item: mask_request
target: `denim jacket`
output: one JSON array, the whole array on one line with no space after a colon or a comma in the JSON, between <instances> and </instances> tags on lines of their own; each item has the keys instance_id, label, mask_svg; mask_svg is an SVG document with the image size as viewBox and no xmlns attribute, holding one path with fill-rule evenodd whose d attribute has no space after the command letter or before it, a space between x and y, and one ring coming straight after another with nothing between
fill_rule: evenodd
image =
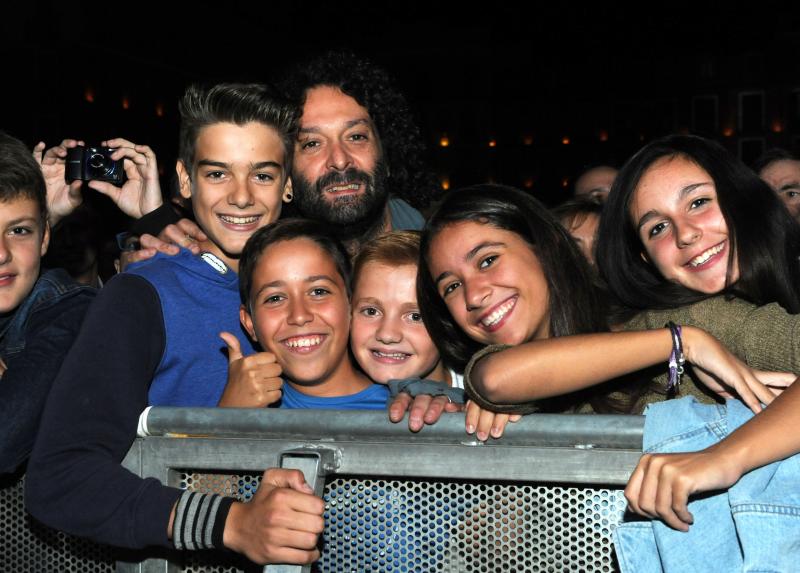
<instances>
[{"instance_id":1,"label":"denim jacket","mask_svg":"<svg viewBox=\"0 0 800 573\"><path fill-rule=\"evenodd\" d=\"M96 291L73 281L62 269L44 270L31 291L0 331L0 356L8 368L0 380L0 474L14 472L27 458L32 448L43 406L51 385L67 352L78 333L84 314Z\"/></svg>"},{"instance_id":2,"label":"denim jacket","mask_svg":"<svg viewBox=\"0 0 800 573\"><path fill-rule=\"evenodd\" d=\"M687 506L695 519L688 532L673 530L661 521L639 520L621 524L614 532L615 547L622 573L655 572L678 573L716 571L721 572L782 572L797 571L800 556L800 454L749 472L728 490L695 496ZM669 453L699 451L717 442L754 416L739 400L729 400L726 405L704 405L688 397L650 405L646 411L643 450L647 453Z\"/></svg>"}]
</instances>

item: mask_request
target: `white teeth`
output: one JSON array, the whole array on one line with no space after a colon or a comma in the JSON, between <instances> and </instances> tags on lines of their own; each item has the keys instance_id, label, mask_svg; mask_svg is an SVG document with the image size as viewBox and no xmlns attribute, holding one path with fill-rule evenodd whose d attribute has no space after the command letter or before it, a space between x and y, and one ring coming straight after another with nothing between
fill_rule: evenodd
<instances>
[{"instance_id":1,"label":"white teeth","mask_svg":"<svg viewBox=\"0 0 800 573\"><path fill-rule=\"evenodd\" d=\"M334 186L327 189L327 192L335 192L349 190L358 190L361 184L353 183L353 184Z\"/></svg>"},{"instance_id":2,"label":"white teeth","mask_svg":"<svg viewBox=\"0 0 800 573\"><path fill-rule=\"evenodd\" d=\"M701 265L706 262L714 255L722 251L724 247L724 243L722 243L705 251L691 260L689 263L691 266L696 267Z\"/></svg>"},{"instance_id":3,"label":"white teeth","mask_svg":"<svg viewBox=\"0 0 800 573\"><path fill-rule=\"evenodd\" d=\"M217 215L223 221L230 224L240 225L244 225L251 224L259 220L261 217L260 215L248 216L241 216L241 217L226 215Z\"/></svg>"},{"instance_id":4,"label":"white teeth","mask_svg":"<svg viewBox=\"0 0 800 573\"><path fill-rule=\"evenodd\" d=\"M491 327L502 319L516 304L516 297L504 303L496 310L488 316L480 320L481 324L487 327Z\"/></svg>"},{"instance_id":5,"label":"white teeth","mask_svg":"<svg viewBox=\"0 0 800 573\"><path fill-rule=\"evenodd\" d=\"M391 358L392 359L402 360L406 359L409 355L405 353L386 353L375 350L372 350L373 354L379 357Z\"/></svg>"},{"instance_id":6,"label":"white teeth","mask_svg":"<svg viewBox=\"0 0 800 573\"><path fill-rule=\"evenodd\" d=\"M313 337L297 338L293 338L285 341L286 345L291 348L297 348L314 346L319 345L322 341L322 337L318 336L311 336Z\"/></svg>"}]
</instances>

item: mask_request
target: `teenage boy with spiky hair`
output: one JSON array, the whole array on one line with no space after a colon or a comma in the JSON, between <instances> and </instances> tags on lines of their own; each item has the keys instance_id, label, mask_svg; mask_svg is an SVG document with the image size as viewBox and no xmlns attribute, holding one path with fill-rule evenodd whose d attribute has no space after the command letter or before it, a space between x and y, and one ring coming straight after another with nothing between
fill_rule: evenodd
<instances>
[{"instance_id":1,"label":"teenage boy with spiky hair","mask_svg":"<svg viewBox=\"0 0 800 573\"><path fill-rule=\"evenodd\" d=\"M294 109L276 99L265 87L252 85L219 85L207 90L190 87L181 102L181 131L177 171L181 195L192 200L195 217L207 237L198 256L186 250L173 257L159 256L110 281L89 310L84 327L53 388L28 472L27 508L35 517L52 526L105 543L126 547L173 546L183 550L226 546L258 562L310 562L317 558L316 539L322 528L323 502L314 496L299 472L268 470L254 499L246 505L211 494L194 494L165 486L154 479L140 479L119 465L135 437L139 413L148 405L198 406L251 405L241 392L225 391L228 365L219 331L235 332L246 354L254 350L238 324L238 260L247 239L257 230L278 218L282 201L291 200L291 185L288 176L295 120ZM279 383L277 372L264 383Z\"/></svg>"}]
</instances>

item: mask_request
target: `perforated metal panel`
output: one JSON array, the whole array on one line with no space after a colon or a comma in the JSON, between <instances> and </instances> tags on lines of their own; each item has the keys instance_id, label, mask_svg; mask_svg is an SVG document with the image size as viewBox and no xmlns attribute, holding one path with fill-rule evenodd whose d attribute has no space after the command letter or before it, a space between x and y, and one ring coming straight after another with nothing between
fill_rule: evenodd
<instances>
[{"instance_id":1,"label":"perforated metal panel","mask_svg":"<svg viewBox=\"0 0 800 573\"><path fill-rule=\"evenodd\" d=\"M326 485L324 496L326 506L323 554L315 571L335 573L351 572L482 572L553 572L560 571L610 573L616 571L611 542L612 529L621 520L626 504L621 490L565 487L554 485L511 485L467 481L373 480L338 476ZM201 474L186 472L181 475L181 487L250 499L257 488L260 475ZM229 562L213 565L196 554L183 570L188 572L244 570Z\"/></svg>"},{"instance_id":2,"label":"perforated metal panel","mask_svg":"<svg viewBox=\"0 0 800 573\"><path fill-rule=\"evenodd\" d=\"M24 508L23 495L24 488L23 480L0 481L0 572L38 572L99 573L115 571L114 559L110 548L93 544L87 541L72 537L45 527L28 516Z\"/></svg>"}]
</instances>

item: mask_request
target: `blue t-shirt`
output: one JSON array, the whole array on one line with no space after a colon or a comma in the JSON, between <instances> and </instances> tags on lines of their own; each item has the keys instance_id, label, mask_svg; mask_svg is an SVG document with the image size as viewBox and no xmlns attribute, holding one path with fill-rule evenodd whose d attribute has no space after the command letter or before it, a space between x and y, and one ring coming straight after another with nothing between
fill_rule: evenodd
<instances>
[{"instance_id":1,"label":"blue t-shirt","mask_svg":"<svg viewBox=\"0 0 800 573\"><path fill-rule=\"evenodd\" d=\"M373 384L364 390L355 394L342 396L328 397L309 396L298 391L286 382L283 386L283 393L280 408L288 408L358 410L381 410L386 409L389 392L385 385Z\"/></svg>"}]
</instances>

